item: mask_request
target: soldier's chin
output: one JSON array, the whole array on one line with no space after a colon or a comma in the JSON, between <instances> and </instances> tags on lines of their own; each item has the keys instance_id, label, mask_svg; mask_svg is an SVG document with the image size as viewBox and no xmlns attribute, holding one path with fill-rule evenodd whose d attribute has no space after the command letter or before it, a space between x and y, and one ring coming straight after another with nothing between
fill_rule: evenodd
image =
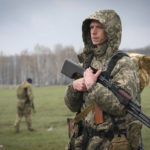
<instances>
[{"instance_id":1,"label":"soldier's chin","mask_svg":"<svg viewBox=\"0 0 150 150\"><path fill-rule=\"evenodd\" d=\"M93 41L95 40L91 41L93 42L93 46L94 44L95 46L103 44L107 42L107 40L95 41L97 40Z\"/></svg>"},{"instance_id":2,"label":"soldier's chin","mask_svg":"<svg viewBox=\"0 0 150 150\"><path fill-rule=\"evenodd\" d=\"M100 45L100 42L94 41L93 40L93 45L96 45L94 46L99 45Z\"/></svg>"}]
</instances>

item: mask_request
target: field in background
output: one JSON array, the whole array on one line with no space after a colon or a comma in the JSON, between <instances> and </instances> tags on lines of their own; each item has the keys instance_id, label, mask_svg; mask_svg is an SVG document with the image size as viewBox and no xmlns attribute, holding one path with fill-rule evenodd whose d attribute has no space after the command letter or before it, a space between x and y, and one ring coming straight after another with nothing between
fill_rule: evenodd
<instances>
[{"instance_id":1,"label":"field in background","mask_svg":"<svg viewBox=\"0 0 150 150\"><path fill-rule=\"evenodd\" d=\"M17 102L16 97L16 93L15 88L0 88L0 146L0 150L64 150L66 145L68 141L68 131L67 127L66 118L74 116L74 114L69 111L65 105L63 98L65 90L65 86L53 86L49 87L33 87L33 90L35 98L35 103L36 113L32 115L33 126L36 130L36 132L32 132L27 131L25 122L23 118L21 125L21 134L14 134L14 130L13 125L15 120L16 110L16 104ZM143 111L150 116L150 86L143 91L142 95L142 99ZM149 150L150 144L150 129L144 126L143 129L143 139L144 145L145 150Z\"/></svg>"}]
</instances>

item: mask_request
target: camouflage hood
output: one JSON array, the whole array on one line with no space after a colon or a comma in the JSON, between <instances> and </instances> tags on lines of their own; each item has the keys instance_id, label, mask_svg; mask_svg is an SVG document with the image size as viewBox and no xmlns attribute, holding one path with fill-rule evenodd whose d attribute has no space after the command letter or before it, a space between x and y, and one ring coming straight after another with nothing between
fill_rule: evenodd
<instances>
[{"instance_id":1,"label":"camouflage hood","mask_svg":"<svg viewBox=\"0 0 150 150\"><path fill-rule=\"evenodd\" d=\"M82 53L78 55L79 59L80 62L84 62L86 58L87 56L88 58L89 53L93 53L94 51L95 56L105 58L106 60L113 55L114 52L118 50L121 40L121 36L122 30L120 18L117 13L113 10L99 10L101 11L97 11L84 20L82 26L82 34L84 45L83 53ZM96 20L100 22L102 24L107 35L108 40L105 43L95 47L92 43L90 33L90 23L92 20Z\"/></svg>"}]
</instances>

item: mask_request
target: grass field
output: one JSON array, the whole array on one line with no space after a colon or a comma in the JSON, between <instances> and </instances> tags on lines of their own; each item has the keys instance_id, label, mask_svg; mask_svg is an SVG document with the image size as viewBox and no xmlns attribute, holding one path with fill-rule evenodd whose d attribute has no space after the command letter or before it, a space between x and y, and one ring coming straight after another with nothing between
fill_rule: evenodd
<instances>
[{"instance_id":1,"label":"grass field","mask_svg":"<svg viewBox=\"0 0 150 150\"><path fill-rule=\"evenodd\" d=\"M16 98L16 88L0 88L0 150L64 150L66 145L68 141L68 131L67 127L66 118L74 116L74 114L69 111L65 105L63 98L65 90L65 86L53 86L49 87L33 87L34 97L35 95L35 101L36 113L32 115L33 126L36 130L36 132L32 132L27 131L25 122L23 118L21 125L21 134L14 134L14 129L13 125L15 120L17 99ZM143 111L150 116L150 86L143 91L142 95L142 99ZM143 138L144 146L145 150L149 150L150 144L150 129L144 126L142 131L143 133ZM53 130L48 131L49 127Z\"/></svg>"}]
</instances>

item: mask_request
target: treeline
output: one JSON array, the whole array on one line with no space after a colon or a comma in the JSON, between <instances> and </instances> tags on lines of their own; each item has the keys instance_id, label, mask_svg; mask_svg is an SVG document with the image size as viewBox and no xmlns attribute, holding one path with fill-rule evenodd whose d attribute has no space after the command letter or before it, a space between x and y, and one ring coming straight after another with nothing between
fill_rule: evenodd
<instances>
[{"instance_id":1,"label":"treeline","mask_svg":"<svg viewBox=\"0 0 150 150\"><path fill-rule=\"evenodd\" d=\"M33 79L33 83L36 87L37 86L59 85L68 84L70 81L70 79L61 74L61 69L65 59L68 58L76 62L78 61L74 48L70 46L66 47L62 47L61 45L57 45L53 53L49 48L42 46L38 45L34 48L34 52L32 54L25 50L19 55L10 56L6 56L1 53L0 56L0 85L17 85L28 78L29 77Z\"/></svg>"},{"instance_id":2,"label":"treeline","mask_svg":"<svg viewBox=\"0 0 150 150\"><path fill-rule=\"evenodd\" d=\"M26 50L22 51L23 52L19 55L15 55L7 56L2 53L0 53L0 85L17 85L28 78L29 77L33 79L33 85L38 86L61 85L68 84L71 80L63 75L61 73L61 69L65 59L70 59L76 62L78 62L77 56L77 52L75 51L74 47L70 46L63 47L62 45L57 45L53 51L50 48L38 45L36 45L34 49L34 52L30 53ZM150 46L144 48L135 50L123 50L129 52L135 52L145 54L149 56L150 56Z\"/></svg>"}]
</instances>

